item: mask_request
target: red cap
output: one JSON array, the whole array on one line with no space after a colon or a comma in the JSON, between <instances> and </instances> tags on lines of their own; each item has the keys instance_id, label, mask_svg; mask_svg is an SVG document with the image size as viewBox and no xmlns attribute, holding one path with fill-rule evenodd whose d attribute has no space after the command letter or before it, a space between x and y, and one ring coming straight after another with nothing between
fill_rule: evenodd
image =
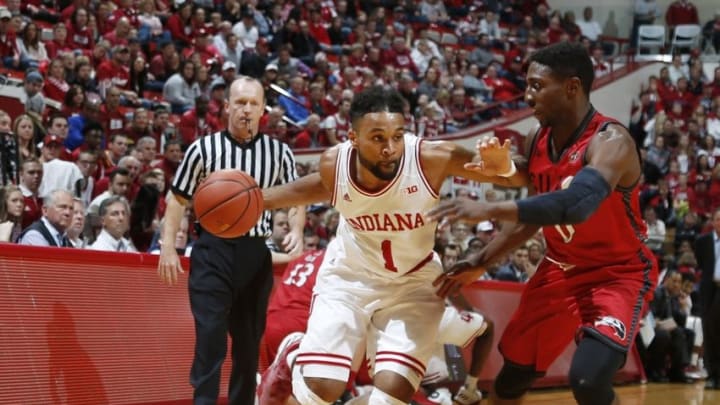
<instances>
[{"instance_id":1,"label":"red cap","mask_svg":"<svg viewBox=\"0 0 720 405\"><path fill-rule=\"evenodd\" d=\"M62 140L58 136L49 134L45 136L43 142L43 146L47 146L53 144L62 145Z\"/></svg>"}]
</instances>

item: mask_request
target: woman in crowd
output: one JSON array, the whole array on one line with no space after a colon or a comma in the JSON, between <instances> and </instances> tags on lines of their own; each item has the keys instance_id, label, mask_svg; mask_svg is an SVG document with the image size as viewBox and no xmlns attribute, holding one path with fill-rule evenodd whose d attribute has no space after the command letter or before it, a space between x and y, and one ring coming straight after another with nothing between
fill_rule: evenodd
<instances>
[{"instance_id":1,"label":"woman in crowd","mask_svg":"<svg viewBox=\"0 0 720 405\"><path fill-rule=\"evenodd\" d=\"M20 153L20 159L23 160L32 157L38 157L39 153L36 144L34 140L35 136L35 126L32 118L27 114L20 114L15 120L13 124L13 132L16 133L18 146Z\"/></svg>"},{"instance_id":2,"label":"woman in crowd","mask_svg":"<svg viewBox=\"0 0 720 405\"><path fill-rule=\"evenodd\" d=\"M21 232L21 221L24 208L24 199L22 193L18 187L14 185L8 185L0 188L0 242L9 242L14 243Z\"/></svg>"}]
</instances>

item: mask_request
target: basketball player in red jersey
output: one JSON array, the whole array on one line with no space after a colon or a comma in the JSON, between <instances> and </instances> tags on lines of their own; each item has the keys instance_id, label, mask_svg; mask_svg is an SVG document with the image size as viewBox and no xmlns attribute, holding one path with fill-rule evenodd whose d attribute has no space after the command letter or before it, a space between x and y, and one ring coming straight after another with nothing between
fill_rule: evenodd
<instances>
[{"instance_id":1,"label":"basketball player in red jersey","mask_svg":"<svg viewBox=\"0 0 720 405\"><path fill-rule=\"evenodd\" d=\"M282 276L281 284L277 286L270 300L267 311L267 322L260 355L268 362L273 360L283 339L291 333L296 332L305 332L309 315L309 309L312 299L312 291L316 281L317 273L325 255L325 250L314 250L305 253L288 264Z\"/></svg>"},{"instance_id":2,"label":"basketball player in red jersey","mask_svg":"<svg viewBox=\"0 0 720 405\"><path fill-rule=\"evenodd\" d=\"M436 280L441 295L452 294L462 285L477 279L487 265L500 259L542 227L547 243L547 254L523 293L519 307L504 332L499 348L506 360L495 382L494 393L495 404L519 403L535 379L543 374L574 337L578 345L568 375L575 398L580 405L619 403L612 387L613 376L622 365L638 330L640 320L657 282L657 268L652 254L643 243L646 232L639 208L639 179L641 175L641 161L637 147L626 129L615 120L596 112L588 100L593 78L593 67L586 50L579 44L559 43L540 50L530 57L525 98L540 123L540 129L529 137L528 172L536 195L522 200L493 203L482 203L458 199L443 203L428 214L431 219L441 217L507 221L517 224L505 226L502 233L483 250ZM479 145L479 149L497 148L498 142L494 139Z\"/></svg>"}]
</instances>

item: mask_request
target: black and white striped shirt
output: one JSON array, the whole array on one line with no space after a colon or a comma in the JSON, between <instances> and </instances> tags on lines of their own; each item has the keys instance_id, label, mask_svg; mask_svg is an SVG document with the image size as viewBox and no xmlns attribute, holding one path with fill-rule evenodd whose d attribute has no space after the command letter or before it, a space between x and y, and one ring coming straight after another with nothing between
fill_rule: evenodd
<instances>
[{"instance_id":1,"label":"black and white striped shirt","mask_svg":"<svg viewBox=\"0 0 720 405\"><path fill-rule=\"evenodd\" d=\"M240 144L226 131L221 131L198 139L191 144L179 166L172 184L172 192L187 199L191 199L200 181L213 172L226 169L238 169L250 174L261 188L267 188L274 185L288 183L298 178L294 156L288 145L266 135L260 134L247 144ZM272 232L270 211L265 211L256 225L247 235L253 237L269 237Z\"/></svg>"}]
</instances>

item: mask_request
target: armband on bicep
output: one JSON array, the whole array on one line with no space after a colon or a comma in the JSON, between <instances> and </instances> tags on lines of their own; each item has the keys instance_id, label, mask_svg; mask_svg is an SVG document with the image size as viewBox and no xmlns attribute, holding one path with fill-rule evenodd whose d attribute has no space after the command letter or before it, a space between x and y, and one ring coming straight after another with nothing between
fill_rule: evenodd
<instances>
[{"instance_id":1,"label":"armband on bicep","mask_svg":"<svg viewBox=\"0 0 720 405\"><path fill-rule=\"evenodd\" d=\"M581 223L591 216L599 207L602 202L611 192L610 186L598 171L589 167L585 167L574 177L568 188L531 197L517 201L518 209L518 219L521 223L541 225L574 224Z\"/></svg>"}]
</instances>

